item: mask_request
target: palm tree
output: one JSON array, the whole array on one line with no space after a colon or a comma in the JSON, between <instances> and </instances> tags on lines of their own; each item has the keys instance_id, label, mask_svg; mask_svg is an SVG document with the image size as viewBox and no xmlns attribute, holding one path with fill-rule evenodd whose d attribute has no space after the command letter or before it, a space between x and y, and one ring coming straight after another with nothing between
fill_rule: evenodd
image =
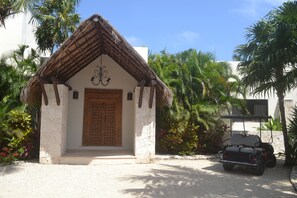
<instances>
[{"instance_id":1,"label":"palm tree","mask_svg":"<svg viewBox=\"0 0 297 198\"><path fill-rule=\"evenodd\" d=\"M13 0L1 0L0 3L0 27L3 26L5 27L5 21L8 17L13 15L19 12L15 9L14 4L15 1Z\"/></svg>"},{"instance_id":2,"label":"palm tree","mask_svg":"<svg viewBox=\"0 0 297 198\"><path fill-rule=\"evenodd\" d=\"M8 107L8 110L21 105L20 97L20 93L21 89L25 86L30 77L32 77L35 73L39 64L40 64L40 59L38 55L35 50L31 49L30 53L26 56L25 53L29 47L25 45L22 45L10 55L1 59L0 62L0 80L1 78L0 86L1 90L0 95L0 109L2 109L3 105Z\"/></svg>"},{"instance_id":3,"label":"palm tree","mask_svg":"<svg viewBox=\"0 0 297 198\"><path fill-rule=\"evenodd\" d=\"M291 66L296 66L297 32L297 1L293 2L287 2L277 9L271 12L262 20L261 20L249 28L246 35L247 39L247 43L237 47L235 51L234 57L242 61L239 65L238 68L242 76L244 84L252 89L254 94L264 93L269 95L271 91L275 91L277 95L282 125L286 158L286 164L290 163L290 158L288 140L285 114L284 101L285 94L294 86L296 86L296 80L292 74L295 68Z\"/></svg>"},{"instance_id":4,"label":"palm tree","mask_svg":"<svg viewBox=\"0 0 297 198\"><path fill-rule=\"evenodd\" d=\"M177 78L177 77L180 73L179 66L176 60L174 55L169 54L162 50L161 54L150 54L149 59L149 64L156 73L159 78L168 86L170 87L172 91L176 94L178 92L183 92L184 88L182 80ZM167 127L162 125L166 125L167 125L169 119L173 119L178 120L183 119L188 116L183 110L180 103L176 96L173 98L172 107L170 108L157 108L157 116L159 120L168 120L165 122L158 122L158 124L162 124L161 128L165 127Z\"/></svg>"},{"instance_id":5,"label":"palm tree","mask_svg":"<svg viewBox=\"0 0 297 198\"><path fill-rule=\"evenodd\" d=\"M149 62L150 65L166 85L170 87L174 94L173 105L169 110L169 115L172 115L173 119L190 119L191 122L201 126L201 130L211 128L215 122L216 116L212 115L218 114L220 109L230 107L230 103L235 104L240 104L240 100L235 97L236 93L240 93L239 84L239 78L232 74L231 68L228 64L215 62L212 54L198 52L194 49L190 49L182 52L175 55L171 55L163 52L161 55L150 55ZM227 82L231 78L235 79L236 82ZM235 95L230 94L230 92L235 93Z\"/></svg>"},{"instance_id":6,"label":"palm tree","mask_svg":"<svg viewBox=\"0 0 297 198\"><path fill-rule=\"evenodd\" d=\"M14 6L16 10L20 11L24 11L25 12L29 11L33 8L34 4L38 2L40 0L15 0L14 2Z\"/></svg>"},{"instance_id":7,"label":"palm tree","mask_svg":"<svg viewBox=\"0 0 297 198\"><path fill-rule=\"evenodd\" d=\"M2 24L5 28L5 21L8 17L24 11L25 12L32 9L34 4L38 2L40 0L1 0L0 3L0 27Z\"/></svg>"},{"instance_id":8,"label":"palm tree","mask_svg":"<svg viewBox=\"0 0 297 198\"><path fill-rule=\"evenodd\" d=\"M80 1L74 0L68 0L59 2L54 0L44 0L40 2L42 3L35 4L31 11L33 16L32 17L32 21L35 21L37 24L37 28L35 34L38 46L41 51L45 51L49 50L52 54L54 50L57 47L66 40L71 33L76 29L76 25L80 22L80 18L79 14L75 13L76 4Z\"/></svg>"},{"instance_id":9,"label":"palm tree","mask_svg":"<svg viewBox=\"0 0 297 198\"><path fill-rule=\"evenodd\" d=\"M160 54L149 56L149 64L161 79L174 93L173 103L172 107L161 108L157 108L157 128L159 133L164 135L166 131L174 132L167 143L172 147L176 146L170 144L170 140L174 142L179 140L178 133L180 132L185 135L184 137L194 138L193 133L199 137L197 142L200 150L206 149L204 140L206 140L209 134L216 134L217 139L222 136L217 133L216 126L221 126L219 117L221 108L228 109L233 104L238 104L239 99L235 98L235 95L229 93L238 93L240 89L237 88L238 83L227 81L231 78L235 80L239 78L232 74L232 70L228 64L215 62L213 54L198 52L194 49L190 49L173 55L169 54L164 51ZM186 143L192 145L192 140ZM188 141L187 138L180 141Z\"/></svg>"}]
</instances>

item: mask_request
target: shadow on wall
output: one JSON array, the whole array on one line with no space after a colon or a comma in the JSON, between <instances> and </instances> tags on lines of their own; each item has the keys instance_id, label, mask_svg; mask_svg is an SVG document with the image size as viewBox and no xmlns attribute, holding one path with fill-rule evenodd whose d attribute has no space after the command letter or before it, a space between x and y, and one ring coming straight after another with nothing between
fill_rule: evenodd
<instances>
[{"instance_id":1,"label":"shadow on wall","mask_svg":"<svg viewBox=\"0 0 297 198\"><path fill-rule=\"evenodd\" d=\"M231 173L224 172L222 165L218 163L214 163L214 166L208 167L204 171L177 165L163 165L164 168L158 169L153 169L142 176L136 176L121 178L122 181L134 183L136 184L143 183L144 187L124 190L124 193L137 197L149 198L160 197L172 197L170 198L179 197L177 198L184 197L255 197L255 193L256 191L258 196L260 194L266 197L289 197L294 195L279 191L279 185L276 181L269 178L255 176L251 174L240 171L231 172ZM268 186L267 188L263 188L263 186Z\"/></svg>"}]
</instances>

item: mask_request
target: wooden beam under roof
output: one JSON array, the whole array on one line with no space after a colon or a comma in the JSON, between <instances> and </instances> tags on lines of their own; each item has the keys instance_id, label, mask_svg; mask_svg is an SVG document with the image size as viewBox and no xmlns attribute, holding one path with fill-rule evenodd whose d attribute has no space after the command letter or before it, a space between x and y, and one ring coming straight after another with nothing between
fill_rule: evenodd
<instances>
[{"instance_id":1,"label":"wooden beam under roof","mask_svg":"<svg viewBox=\"0 0 297 198\"><path fill-rule=\"evenodd\" d=\"M57 78L51 77L51 79L53 83L54 91L57 105L59 106L60 104L60 98L57 86L58 83L56 79Z\"/></svg>"},{"instance_id":2,"label":"wooden beam under roof","mask_svg":"<svg viewBox=\"0 0 297 198\"><path fill-rule=\"evenodd\" d=\"M152 79L154 80L151 80L150 85L151 83L150 90L149 104L149 108L151 109L153 105L154 94L155 90L155 85L157 84L156 80Z\"/></svg>"},{"instance_id":3,"label":"wooden beam under roof","mask_svg":"<svg viewBox=\"0 0 297 198\"><path fill-rule=\"evenodd\" d=\"M44 83L48 82L46 81L40 77L38 77L38 81L39 81L42 93L44 100L45 105L48 105L48 96L47 95L44 87Z\"/></svg>"},{"instance_id":4,"label":"wooden beam under roof","mask_svg":"<svg viewBox=\"0 0 297 198\"><path fill-rule=\"evenodd\" d=\"M145 83L146 85L146 81L144 78L139 84L138 86L140 86L140 91L138 103L138 108L141 108L142 106L143 95L144 87Z\"/></svg>"},{"instance_id":5,"label":"wooden beam under roof","mask_svg":"<svg viewBox=\"0 0 297 198\"><path fill-rule=\"evenodd\" d=\"M58 84L62 84L66 86L67 88L68 86L68 90L71 91L72 89L72 87L68 84L65 82L64 82L57 78L53 76L51 77L52 83L54 81L58 83Z\"/></svg>"}]
</instances>

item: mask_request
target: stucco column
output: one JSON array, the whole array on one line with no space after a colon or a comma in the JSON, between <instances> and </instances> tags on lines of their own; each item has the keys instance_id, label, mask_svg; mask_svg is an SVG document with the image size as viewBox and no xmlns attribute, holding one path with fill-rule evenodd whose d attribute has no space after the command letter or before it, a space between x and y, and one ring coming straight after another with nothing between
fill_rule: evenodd
<instances>
[{"instance_id":1,"label":"stucco column","mask_svg":"<svg viewBox=\"0 0 297 198\"><path fill-rule=\"evenodd\" d=\"M57 105L56 101L56 97L54 92L54 88L52 84L45 84L45 90L47 94L48 98L48 105L45 105L43 100L42 102L41 111L41 119L40 142L40 163L59 163L59 159L66 151L66 145L67 123L67 119L68 97L68 88L63 85L57 85L60 98L60 105Z\"/></svg>"},{"instance_id":2,"label":"stucco column","mask_svg":"<svg viewBox=\"0 0 297 198\"><path fill-rule=\"evenodd\" d=\"M149 163L154 161L155 155L155 125L156 127L155 120L156 111L155 108L155 93L154 95L153 104L152 108L149 108L150 87L145 87L143 93L142 103L142 107L140 109L138 106L139 97L140 93L140 87L136 87L135 92L135 129L135 138L134 151L136 158L137 163Z\"/></svg>"}]
</instances>

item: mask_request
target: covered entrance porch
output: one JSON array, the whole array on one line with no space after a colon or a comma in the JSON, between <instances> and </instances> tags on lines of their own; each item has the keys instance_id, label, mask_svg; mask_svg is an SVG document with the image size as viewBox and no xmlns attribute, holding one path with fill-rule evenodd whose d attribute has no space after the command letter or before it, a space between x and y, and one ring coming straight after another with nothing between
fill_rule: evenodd
<instances>
[{"instance_id":1,"label":"covered entrance porch","mask_svg":"<svg viewBox=\"0 0 297 198\"><path fill-rule=\"evenodd\" d=\"M113 145L109 144L101 146L100 133L91 138L98 138L100 144L83 145L85 141L83 141L81 146L76 149L67 148L67 139L71 136L71 132L67 131L68 105L68 88L63 85L57 85L57 89L60 94L60 105L56 105L55 93L53 85L47 83L44 88L48 98L48 105L43 104L42 107L41 128L40 151L40 163L67 164L91 164L93 165L103 163L148 163L154 160L155 154L155 98L152 104L154 108L150 108L149 98L151 90L149 87L136 87L134 91L135 98L143 97L141 107L138 100L134 100L134 120L135 120L133 129L134 131L134 142L133 149L129 149L117 144ZM90 123L86 122L89 128ZM96 139L94 142L97 143Z\"/></svg>"},{"instance_id":2,"label":"covered entrance porch","mask_svg":"<svg viewBox=\"0 0 297 198\"><path fill-rule=\"evenodd\" d=\"M82 23L77 29L49 59L39 68L35 76L31 78L23 92L22 100L29 104L41 105L40 163L50 163L59 164L63 163L76 164L91 164L95 161L117 159L148 163L155 159L155 133L156 105L170 105L172 100L172 94L168 87L159 79L147 63L148 57L148 49L136 51L105 19L98 15L93 15Z\"/></svg>"}]
</instances>

